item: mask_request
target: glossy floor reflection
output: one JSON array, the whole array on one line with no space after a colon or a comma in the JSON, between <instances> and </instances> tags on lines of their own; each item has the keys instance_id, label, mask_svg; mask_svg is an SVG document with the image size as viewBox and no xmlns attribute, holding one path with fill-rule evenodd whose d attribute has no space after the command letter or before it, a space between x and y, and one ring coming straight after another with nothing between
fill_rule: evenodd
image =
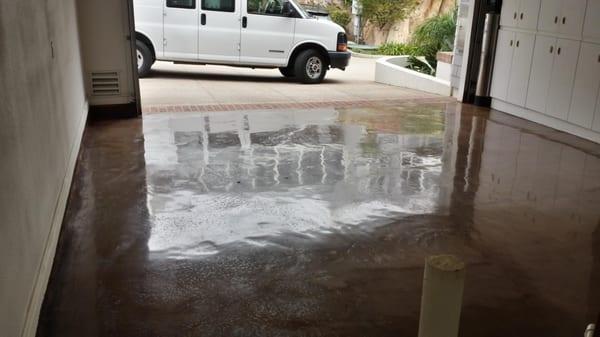
<instances>
[{"instance_id":1,"label":"glossy floor reflection","mask_svg":"<svg viewBox=\"0 0 600 337\"><path fill-rule=\"evenodd\" d=\"M144 120L96 121L88 127L38 332L40 336L415 336L417 332L423 261L428 254L455 253L467 261L467 278L460 336L567 336L583 334L586 324L597 320L600 305L600 146L497 112L454 104L408 104L396 107L162 114L144 116Z\"/></svg>"}]
</instances>

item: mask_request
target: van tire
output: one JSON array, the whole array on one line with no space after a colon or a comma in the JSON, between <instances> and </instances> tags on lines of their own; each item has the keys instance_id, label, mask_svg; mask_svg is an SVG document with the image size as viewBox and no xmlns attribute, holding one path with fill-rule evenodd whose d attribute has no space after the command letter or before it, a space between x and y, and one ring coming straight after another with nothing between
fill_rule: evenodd
<instances>
[{"instance_id":1,"label":"van tire","mask_svg":"<svg viewBox=\"0 0 600 337\"><path fill-rule=\"evenodd\" d=\"M281 74L285 77L290 78L295 76L294 71L294 67L293 67L287 66L289 67L280 67L279 70Z\"/></svg>"},{"instance_id":2,"label":"van tire","mask_svg":"<svg viewBox=\"0 0 600 337\"><path fill-rule=\"evenodd\" d=\"M150 70L150 69L154 62L154 58L150 49L146 44L139 40L136 40L136 56L138 72L138 76L141 78L147 76Z\"/></svg>"},{"instance_id":3,"label":"van tire","mask_svg":"<svg viewBox=\"0 0 600 337\"><path fill-rule=\"evenodd\" d=\"M299 53L294 64L294 72L296 76L302 83L309 84L314 84L322 82L329 66L324 56L318 51L314 49L309 49Z\"/></svg>"}]
</instances>

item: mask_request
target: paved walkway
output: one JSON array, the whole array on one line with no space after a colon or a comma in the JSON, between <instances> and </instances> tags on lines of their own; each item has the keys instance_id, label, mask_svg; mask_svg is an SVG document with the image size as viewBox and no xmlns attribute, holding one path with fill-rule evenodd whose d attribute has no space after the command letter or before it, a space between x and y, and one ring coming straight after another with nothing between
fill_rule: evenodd
<instances>
[{"instance_id":1,"label":"paved walkway","mask_svg":"<svg viewBox=\"0 0 600 337\"><path fill-rule=\"evenodd\" d=\"M305 85L281 76L277 69L256 69L221 66L177 65L167 62L156 62L150 76L140 81L144 112L173 111L187 111L191 107L196 111L210 110L209 106L215 107L236 104L244 104L245 109L257 104L276 104L279 108L281 104L326 103L333 106L335 102L357 103L366 101L373 102L394 100L439 99L438 96L414 90L374 83L375 59L353 58L346 71L334 70L329 71L324 82L318 85ZM206 106L206 108L196 108L196 106Z\"/></svg>"}]
</instances>

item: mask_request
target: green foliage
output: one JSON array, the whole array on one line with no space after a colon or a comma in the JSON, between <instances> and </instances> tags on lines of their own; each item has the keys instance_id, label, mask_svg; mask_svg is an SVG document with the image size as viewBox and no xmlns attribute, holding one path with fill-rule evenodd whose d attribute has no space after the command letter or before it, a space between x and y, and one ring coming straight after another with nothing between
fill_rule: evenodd
<instances>
[{"instance_id":1,"label":"green foliage","mask_svg":"<svg viewBox=\"0 0 600 337\"><path fill-rule=\"evenodd\" d=\"M456 10L454 12L429 18L419 26L416 29L412 37L412 44L418 46L428 63L435 67L437 63L436 57L437 51L451 51L453 48L454 39L456 27Z\"/></svg>"},{"instance_id":2,"label":"green foliage","mask_svg":"<svg viewBox=\"0 0 600 337\"><path fill-rule=\"evenodd\" d=\"M381 29L399 20L406 18L419 2L419 0L361 0L362 8L362 17L377 26L380 30Z\"/></svg>"},{"instance_id":3,"label":"green foliage","mask_svg":"<svg viewBox=\"0 0 600 337\"><path fill-rule=\"evenodd\" d=\"M413 55L412 55L408 58L407 62L408 64L406 68L409 69L425 74L434 76L435 74L435 69L431 65L426 62L425 62Z\"/></svg>"},{"instance_id":4,"label":"green foliage","mask_svg":"<svg viewBox=\"0 0 600 337\"><path fill-rule=\"evenodd\" d=\"M376 50L377 54L384 55L420 55L420 51L418 47L411 44L407 44L397 43L391 42L393 43L387 43L383 44Z\"/></svg>"},{"instance_id":5,"label":"green foliage","mask_svg":"<svg viewBox=\"0 0 600 337\"><path fill-rule=\"evenodd\" d=\"M331 20L337 24L343 27L347 27L347 26L351 21L352 18L349 10L345 8L340 8L336 6L330 6L328 9Z\"/></svg>"}]
</instances>

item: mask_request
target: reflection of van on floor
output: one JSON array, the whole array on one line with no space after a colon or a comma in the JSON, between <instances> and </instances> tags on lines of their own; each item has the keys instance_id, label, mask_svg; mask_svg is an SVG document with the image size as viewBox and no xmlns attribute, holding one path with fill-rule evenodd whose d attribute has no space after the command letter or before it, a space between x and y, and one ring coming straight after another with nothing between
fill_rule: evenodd
<instances>
[{"instance_id":1,"label":"reflection of van on floor","mask_svg":"<svg viewBox=\"0 0 600 337\"><path fill-rule=\"evenodd\" d=\"M347 50L347 38L343 28L328 20L318 19L311 16L292 0L134 0L136 24L136 35L138 70L140 76L146 76L155 60L161 60L185 63L212 64L268 68L278 68L285 77L296 77L304 83L320 83L329 68L345 69L349 62L350 54Z\"/></svg>"}]
</instances>

